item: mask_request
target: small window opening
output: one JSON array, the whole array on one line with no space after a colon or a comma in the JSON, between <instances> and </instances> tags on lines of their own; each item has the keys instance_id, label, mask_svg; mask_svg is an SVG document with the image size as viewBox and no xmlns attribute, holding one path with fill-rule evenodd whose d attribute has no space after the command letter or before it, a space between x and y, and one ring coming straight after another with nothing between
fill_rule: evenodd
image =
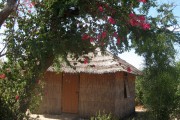
<instances>
[{"instance_id":1,"label":"small window opening","mask_svg":"<svg viewBox=\"0 0 180 120\"><path fill-rule=\"evenodd\" d=\"M129 98L130 96L130 94L128 82L128 74L126 73L124 73L124 98Z\"/></svg>"},{"instance_id":2,"label":"small window opening","mask_svg":"<svg viewBox=\"0 0 180 120\"><path fill-rule=\"evenodd\" d=\"M124 98L127 98L127 92L125 84L125 81L124 83Z\"/></svg>"}]
</instances>

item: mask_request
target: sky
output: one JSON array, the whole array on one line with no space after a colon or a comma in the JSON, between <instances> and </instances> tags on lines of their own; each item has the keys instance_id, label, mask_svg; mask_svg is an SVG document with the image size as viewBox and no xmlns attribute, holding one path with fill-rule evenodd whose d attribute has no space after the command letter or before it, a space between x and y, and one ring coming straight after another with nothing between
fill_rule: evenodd
<instances>
[{"instance_id":1,"label":"sky","mask_svg":"<svg viewBox=\"0 0 180 120\"><path fill-rule=\"evenodd\" d=\"M123 54L119 54L119 57L131 64L137 68L141 70L142 68L143 70L144 62L144 58L135 54L135 50L133 48L131 51L122 53ZM178 20L180 24L180 0L159 0L160 3L165 3L163 2L171 3L171 2L175 3L176 7L175 6L173 13L174 11L175 16L179 17ZM180 61L180 47L176 46L177 50L176 60L179 61ZM1 34L3 29L3 28L1 28L0 31ZM0 33L0 35L0 41L2 38ZM156 14L152 12L154 11L152 11L151 15L152 14ZM0 47L1 48L2 48L1 44Z\"/></svg>"}]
</instances>

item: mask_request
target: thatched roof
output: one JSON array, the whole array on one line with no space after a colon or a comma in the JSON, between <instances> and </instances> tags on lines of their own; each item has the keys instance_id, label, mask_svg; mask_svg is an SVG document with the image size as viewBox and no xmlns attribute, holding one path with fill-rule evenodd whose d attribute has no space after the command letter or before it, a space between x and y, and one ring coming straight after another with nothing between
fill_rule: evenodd
<instances>
[{"instance_id":1,"label":"thatched roof","mask_svg":"<svg viewBox=\"0 0 180 120\"><path fill-rule=\"evenodd\" d=\"M106 51L104 55L100 50L96 50L96 52L94 53L90 53L81 57L77 59L74 59L70 57L70 55L68 56L68 60L71 65L72 66L66 65L68 64L64 62L61 66L61 70L64 72L69 73L81 73L79 72L88 73L95 73L99 74L106 73L113 73L119 71L123 71L131 73L137 75L141 75L141 71L140 71L136 68L130 64L118 57L114 55L107 51ZM52 67L48 68L48 71L54 71L54 69L55 68Z\"/></svg>"}]
</instances>

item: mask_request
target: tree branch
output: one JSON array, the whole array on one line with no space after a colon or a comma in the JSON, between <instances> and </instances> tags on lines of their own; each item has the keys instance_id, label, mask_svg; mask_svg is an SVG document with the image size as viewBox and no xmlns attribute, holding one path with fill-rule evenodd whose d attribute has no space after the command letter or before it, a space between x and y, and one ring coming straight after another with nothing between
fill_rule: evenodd
<instances>
[{"instance_id":1,"label":"tree branch","mask_svg":"<svg viewBox=\"0 0 180 120\"><path fill-rule=\"evenodd\" d=\"M4 54L0 54L0 58L6 55L8 53L2 53Z\"/></svg>"},{"instance_id":2,"label":"tree branch","mask_svg":"<svg viewBox=\"0 0 180 120\"><path fill-rule=\"evenodd\" d=\"M3 52L7 46L9 44L5 44L3 48L1 49L0 53L0 57L4 56L3 55ZM5 55L5 54L4 53L4 55Z\"/></svg>"},{"instance_id":3,"label":"tree branch","mask_svg":"<svg viewBox=\"0 0 180 120\"><path fill-rule=\"evenodd\" d=\"M0 28L3 23L8 17L16 8L16 4L18 0L7 0L7 4L6 5L0 12Z\"/></svg>"}]
</instances>

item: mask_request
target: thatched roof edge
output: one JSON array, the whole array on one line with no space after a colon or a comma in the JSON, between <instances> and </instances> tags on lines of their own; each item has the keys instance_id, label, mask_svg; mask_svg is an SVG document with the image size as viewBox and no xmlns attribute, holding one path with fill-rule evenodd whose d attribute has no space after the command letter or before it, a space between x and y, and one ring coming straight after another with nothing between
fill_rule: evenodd
<instances>
[{"instance_id":1,"label":"thatched roof edge","mask_svg":"<svg viewBox=\"0 0 180 120\"><path fill-rule=\"evenodd\" d=\"M63 65L62 66L61 71L67 73L83 73L98 74L109 73L113 73L122 71L137 75L142 75L142 72L135 67L124 60L118 57L107 51L106 51L104 56L98 49L96 52L96 54L92 53L84 56L90 56L88 57L92 58L89 62L85 64L86 63L81 63L72 59L73 58L68 57L68 59L70 63L73 67L68 66L65 62L61 64ZM48 71L54 71L56 70L52 67L50 67L49 66ZM84 59L83 55L80 59Z\"/></svg>"}]
</instances>

